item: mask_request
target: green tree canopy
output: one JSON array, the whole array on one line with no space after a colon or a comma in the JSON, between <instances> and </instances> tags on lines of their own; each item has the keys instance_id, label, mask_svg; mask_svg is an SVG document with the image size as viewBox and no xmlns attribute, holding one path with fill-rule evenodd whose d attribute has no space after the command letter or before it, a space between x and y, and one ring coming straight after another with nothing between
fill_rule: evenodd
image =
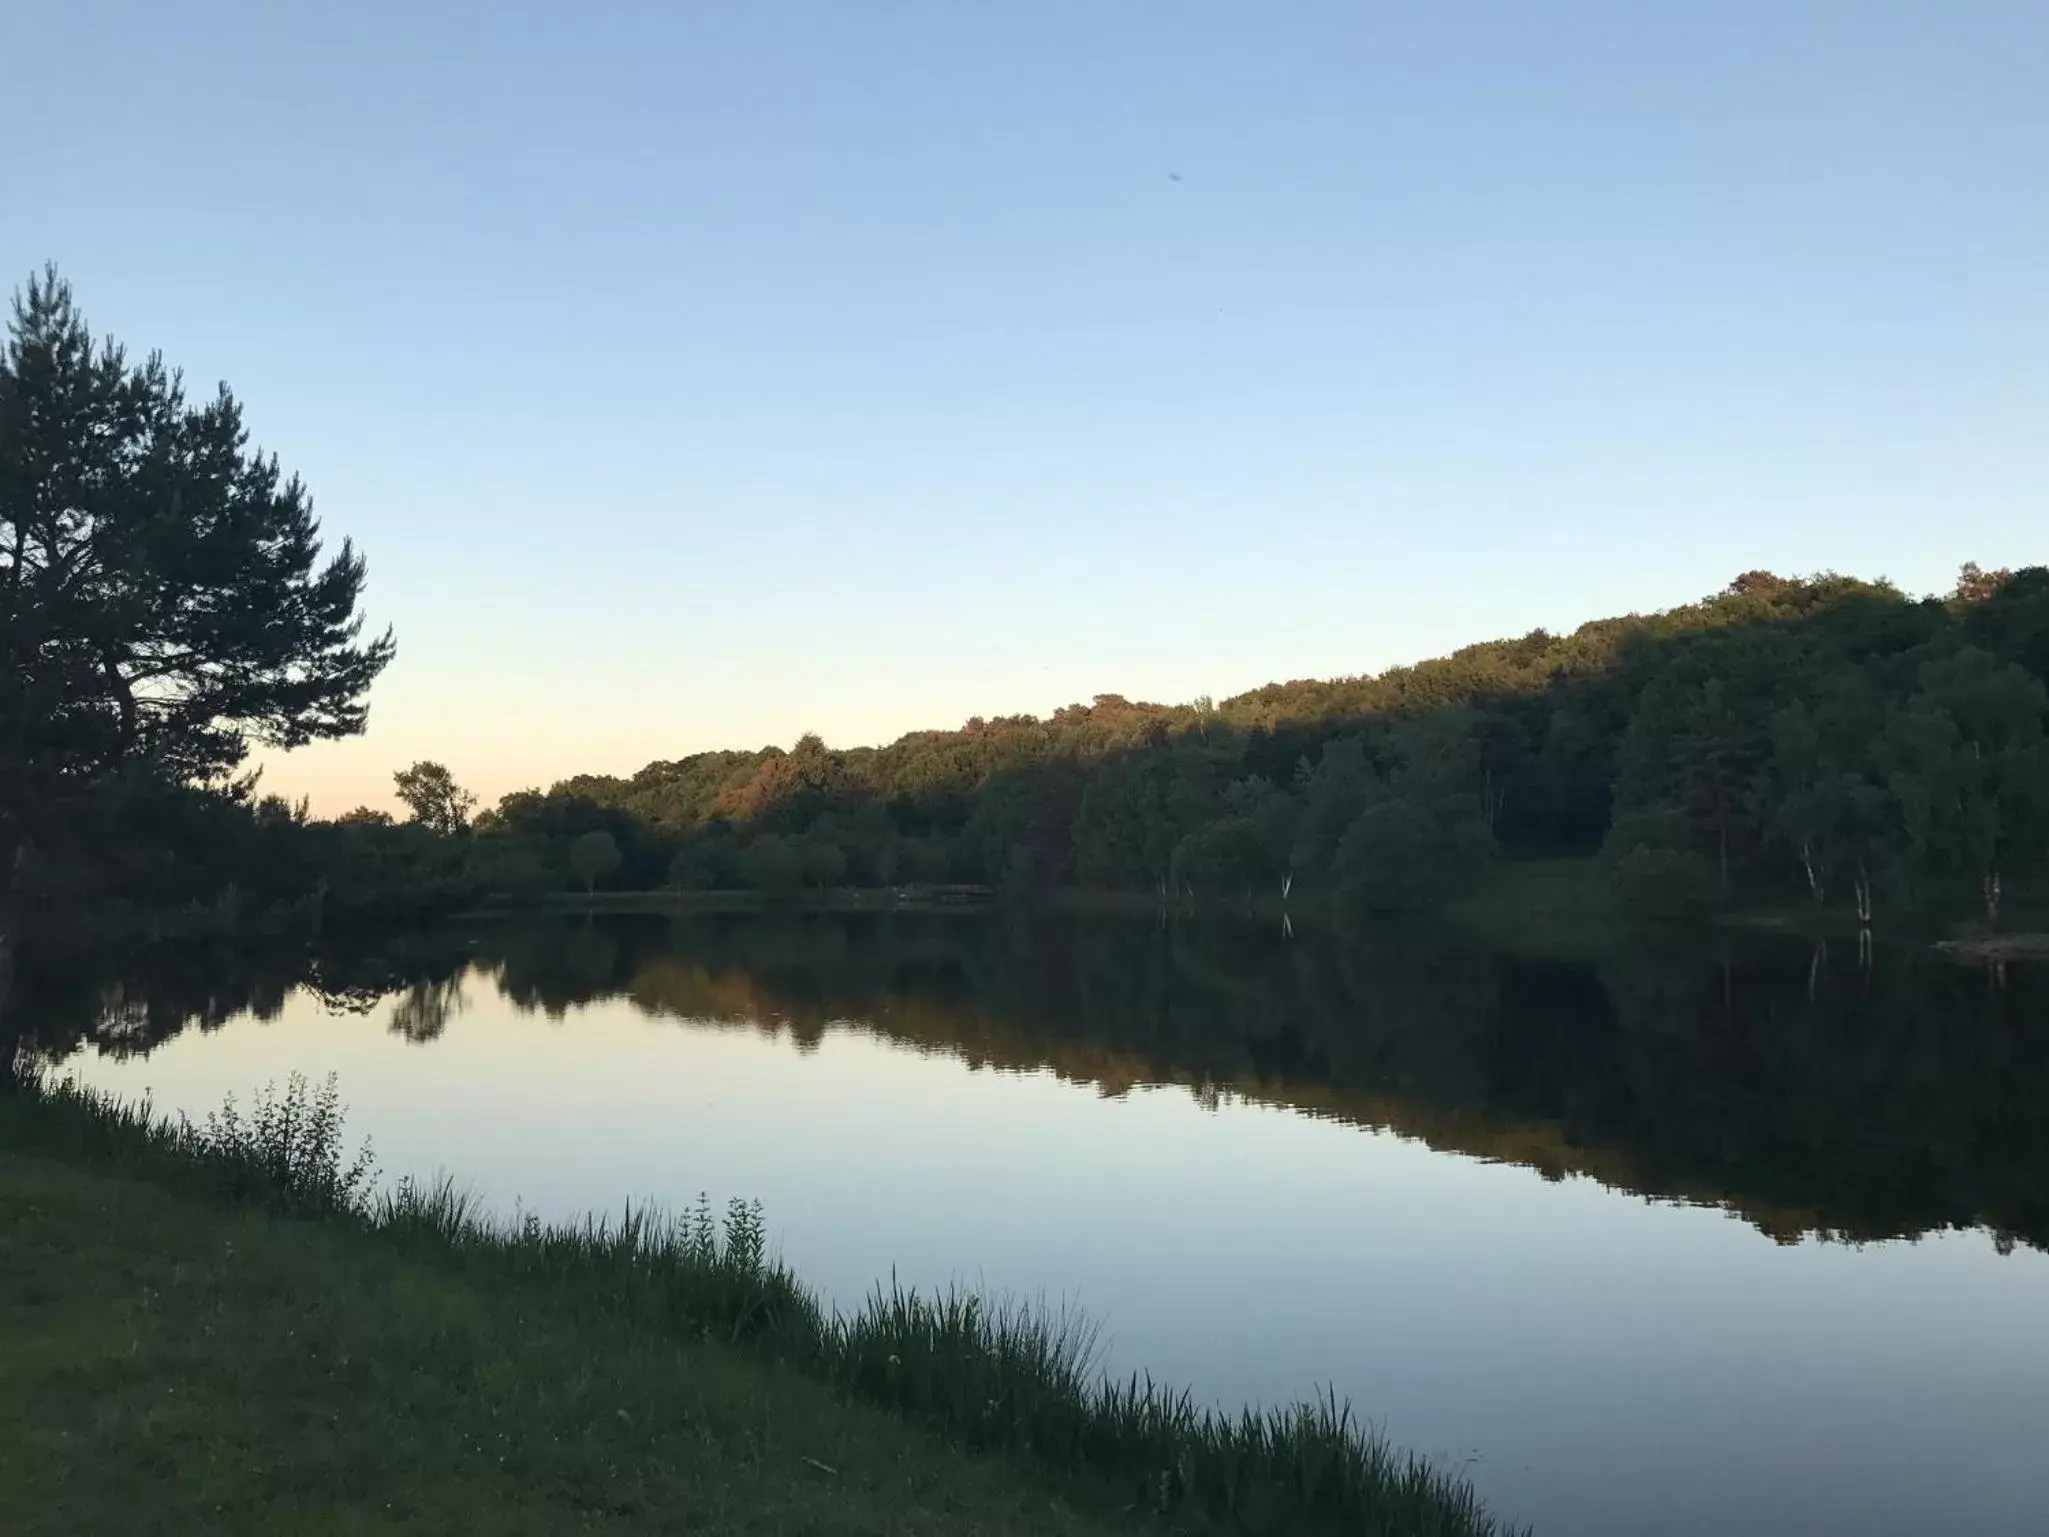
<instances>
[{"instance_id":1,"label":"green tree canopy","mask_svg":"<svg viewBox=\"0 0 2049 1537\"><path fill-rule=\"evenodd\" d=\"M622 857L618 844L608 831L595 830L578 837L570 847L570 867L575 876L585 884L587 893L592 893L599 881L609 878L619 867Z\"/></svg>"},{"instance_id":2,"label":"green tree canopy","mask_svg":"<svg viewBox=\"0 0 2049 1537\"><path fill-rule=\"evenodd\" d=\"M814 835L802 840L801 853L805 881L821 888L838 883L846 873L849 863L839 843Z\"/></svg>"},{"instance_id":3,"label":"green tree canopy","mask_svg":"<svg viewBox=\"0 0 2049 1537\"><path fill-rule=\"evenodd\" d=\"M1986 919L1998 922L2005 873L2023 863L2037 861L2049 839L2049 754L2045 754L2045 718L2049 718L2049 689L2022 669L1968 646L1920 668L1920 687L1887 721L1879 751L1889 767L1887 781L1899 806L1908 855L1919 875L1963 874L1978 883Z\"/></svg>"},{"instance_id":4,"label":"green tree canopy","mask_svg":"<svg viewBox=\"0 0 2049 1537\"><path fill-rule=\"evenodd\" d=\"M740 851L737 862L739 876L748 886L772 895L785 895L797 891L804 881L806 870L803 850L796 842L777 834L762 834L755 837Z\"/></svg>"}]
</instances>

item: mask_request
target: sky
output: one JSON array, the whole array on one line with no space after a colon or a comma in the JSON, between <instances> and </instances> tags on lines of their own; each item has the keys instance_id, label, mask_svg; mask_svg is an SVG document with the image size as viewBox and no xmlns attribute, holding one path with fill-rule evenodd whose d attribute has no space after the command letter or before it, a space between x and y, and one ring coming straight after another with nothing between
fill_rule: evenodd
<instances>
[{"instance_id":1,"label":"sky","mask_svg":"<svg viewBox=\"0 0 2049 1537\"><path fill-rule=\"evenodd\" d=\"M392 770L431 756L483 795L814 731L840 746L1111 693L1176 702L1288 678L1366 673L1487 638L1694 600L1746 570L1841 571L1946 591L1960 562L2039 564L2049 555L2049 5L1962 0L1652 5L1033 0L1019 3L262 0L8 0L0 132L9 146L0 279L56 262L97 329L237 392L256 440L309 482L327 535L368 555L367 614L400 642L361 739L264 757L265 786L331 811L390 803Z\"/></svg>"}]
</instances>

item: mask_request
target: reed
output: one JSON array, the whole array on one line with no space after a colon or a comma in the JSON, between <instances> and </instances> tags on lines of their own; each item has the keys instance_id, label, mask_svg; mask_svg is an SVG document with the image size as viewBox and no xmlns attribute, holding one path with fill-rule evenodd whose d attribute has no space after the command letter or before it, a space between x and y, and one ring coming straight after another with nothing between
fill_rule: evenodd
<instances>
[{"instance_id":1,"label":"reed","mask_svg":"<svg viewBox=\"0 0 2049 1537\"><path fill-rule=\"evenodd\" d=\"M891 1282L850 1314L828 1309L768 1248L760 1206L737 1200L718 1213L703 1199L678 1214L645 1205L569 1223L494 1218L455 1181L376 1183L369 1147L348 1153L337 1086L295 1077L240 1110L232 1102L197 1123L60 1080L27 1079L0 1124L15 1150L65 1155L173 1182L216 1200L350 1227L491 1283L538 1287L562 1307L611 1315L743 1347L886 1409L960 1447L1029 1462L1119 1511L1255 1534L1325 1532L1390 1537L1494 1537L1505 1532L1463 1480L1390 1447L1332 1395L1294 1406L1221 1413L1145 1376L1111 1380L1100 1371L1096 1327L1064 1307L995 1302L961 1289L930 1297Z\"/></svg>"}]
</instances>

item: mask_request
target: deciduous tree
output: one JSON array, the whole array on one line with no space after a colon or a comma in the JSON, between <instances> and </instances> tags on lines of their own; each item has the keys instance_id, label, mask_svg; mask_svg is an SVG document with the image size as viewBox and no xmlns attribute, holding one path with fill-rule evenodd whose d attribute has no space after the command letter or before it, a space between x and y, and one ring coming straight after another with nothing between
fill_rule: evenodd
<instances>
[{"instance_id":1,"label":"deciduous tree","mask_svg":"<svg viewBox=\"0 0 2049 1537\"><path fill-rule=\"evenodd\" d=\"M476 797L458 785L445 765L429 760L421 760L394 775L397 796L410 811L414 820L434 831L452 836L468 830L470 812L476 806Z\"/></svg>"},{"instance_id":2,"label":"deciduous tree","mask_svg":"<svg viewBox=\"0 0 2049 1537\"><path fill-rule=\"evenodd\" d=\"M570 866L575 876L585 884L587 894L593 894L597 883L608 878L618 869L621 862L621 853L616 841L608 831L595 830L578 837L570 848Z\"/></svg>"}]
</instances>

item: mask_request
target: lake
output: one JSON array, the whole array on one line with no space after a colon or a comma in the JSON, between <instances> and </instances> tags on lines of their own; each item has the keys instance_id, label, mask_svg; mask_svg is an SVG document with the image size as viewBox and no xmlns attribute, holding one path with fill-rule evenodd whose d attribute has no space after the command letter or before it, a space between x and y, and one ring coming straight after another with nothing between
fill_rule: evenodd
<instances>
[{"instance_id":1,"label":"lake","mask_svg":"<svg viewBox=\"0 0 2049 1537\"><path fill-rule=\"evenodd\" d=\"M455 1173L499 1211L569 1216L640 1200L759 1198L781 1252L810 1284L848 1304L885 1279L1070 1301L1102 1323L1107 1367L1181 1382L1218 1405L1303 1398L1328 1384L1398 1444L1465 1472L1499 1513L1548 1534L2040 1533L2049 1513L2049 968L1968 969L1908 948L1672 933L1583 964L1523 958L1430 925L1295 938L1251 925L993 915L581 919L454 928L304 956L157 956L37 989L18 1001L36 1043L86 1082L196 1114L294 1071L338 1075L354 1136L370 1137L384 1175Z\"/></svg>"}]
</instances>

